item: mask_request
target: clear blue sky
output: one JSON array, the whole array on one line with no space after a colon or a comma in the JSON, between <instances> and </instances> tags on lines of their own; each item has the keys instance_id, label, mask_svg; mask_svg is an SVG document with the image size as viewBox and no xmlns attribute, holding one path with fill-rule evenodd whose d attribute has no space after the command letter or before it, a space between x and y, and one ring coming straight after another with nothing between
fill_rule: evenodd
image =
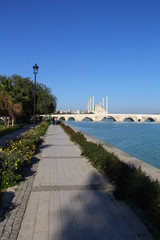
<instances>
[{"instance_id":1,"label":"clear blue sky","mask_svg":"<svg viewBox=\"0 0 160 240\"><path fill-rule=\"evenodd\" d=\"M38 82L46 84L56 96L58 100L57 109L87 109L87 103L90 96L95 96L95 102L100 102L103 96L109 96L109 112L114 113L160 113L160 0L13 0L0 0L0 75L5 75L9 76L16 74L33 79L33 72L32 67L36 62L39 66L39 71L37 77Z\"/></svg>"}]
</instances>

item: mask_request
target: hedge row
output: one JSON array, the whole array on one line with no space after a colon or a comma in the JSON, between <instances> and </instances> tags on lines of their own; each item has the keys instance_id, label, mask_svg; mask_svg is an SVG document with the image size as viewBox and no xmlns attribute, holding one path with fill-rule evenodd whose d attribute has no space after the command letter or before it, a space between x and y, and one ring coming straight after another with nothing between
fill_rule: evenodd
<instances>
[{"instance_id":1,"label":"hedge row","mask_svg":"<svg viewBox=\"0 0 160 240\"><path fill-rule=\"evenodd\" d=\"M158 181L151 180L141 169L142 168L137 169L131 165L130 166L120 161L118 157L112 153L107 152L102 145L93 143L92 142L88 142L84 136L81 132L76 132L68 126L67 126L62 123L61 125L66 132L71 138L71 140L77 143L81 146L82 153L81 154L89 159L92 164L97 168L105 173L112 180L115 185L114 195L119 199L135 204L141 207L145 212L151 221L152 223L152 228L155 226L160 228L160 185Z\"/></svg>"},{"instance_id":2,"label":"hedge row","mask_svg":"<svg viewBox=\"0 0 160 240\"><path fill-rule=\"evenodd\" d=\"M0 149L0 190L7 188L7 187L16 185L21 179L22 177L22 171L25 165L29 163L32 157L35 152L36 146L40 140L40 136L44 135L45 132L49 125L49 122L43 122L35 129L37 130L32 130L32 129L26 132L26 133L19 137L15 140L8 142L5 147L1 148Z\"/></svg>"}]
</instances>

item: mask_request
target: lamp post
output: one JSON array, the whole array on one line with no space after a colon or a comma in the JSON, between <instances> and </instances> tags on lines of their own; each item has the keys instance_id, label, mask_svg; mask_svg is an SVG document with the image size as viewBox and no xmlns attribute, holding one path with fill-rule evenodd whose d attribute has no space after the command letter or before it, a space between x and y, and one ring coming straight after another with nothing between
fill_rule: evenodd
<instances>
[{"instance_id":1,"label":"lamp post","mask_svg":"<svg viewBox=\"0 0 160 240\"><path fill-rule=\"evenodd\" d=\"M38 69L39 67L36 63L33 67L33 72L35 77L34 80L34 106L33 119L34 131L35 129L35 104L36 100L35 102L36 98L36 74L38 74Z\"/></svg>"},{"instance_id":2,"label":"lamp post","mask_svg":"<svg viewBox=\"0 0 160 240\"><path fill-rule=\"evenodd\" d=\"M45 120L46 120L47 108L46 102L47 98L45 95Z\"/></svg>"}]
</instances>

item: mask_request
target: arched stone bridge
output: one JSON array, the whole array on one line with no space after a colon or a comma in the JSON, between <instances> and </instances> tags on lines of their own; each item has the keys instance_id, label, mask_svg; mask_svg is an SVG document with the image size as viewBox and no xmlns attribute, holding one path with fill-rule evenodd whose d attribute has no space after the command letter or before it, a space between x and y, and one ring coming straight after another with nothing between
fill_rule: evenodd
<instances>
[{"instance_id":1,"label":"arched stone bridge","mask_svg":"<svg viewBox=\"0 0 160 240\"><path fill-rule=\"evenodd\" d=\"M88 119L92 121L101 121L105 119L113 119L114 121L121 122L125 121L126 119L130 119L131 121L138 122L144 122L147 120L149 120L153 122L160 122L160 115L158 114L108 114L104 113L106 114L54 114L46 115L47 117L55 117L59 120L63 120L67 121L69 120L82 121L86 119ZM41 115L41 116L45 116L45 115Z\"/></svg>"}]
</instances>

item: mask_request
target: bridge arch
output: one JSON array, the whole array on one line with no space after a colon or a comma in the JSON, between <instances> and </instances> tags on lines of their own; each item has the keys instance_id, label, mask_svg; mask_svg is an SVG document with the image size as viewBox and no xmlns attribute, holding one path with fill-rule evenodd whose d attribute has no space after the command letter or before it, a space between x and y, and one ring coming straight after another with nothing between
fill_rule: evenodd
<instances>
[{"instance_id":1,"label":"bridge arch","mask_svg":"<svg viewBox=\"0 0 160 240\"><path fill-rule=\"evenodd\" d=\"M150 117L147 118L143 121L148 122L155 122L155 119Z\"/></svg>"},{"instance_id":2,"label":"bridge arch","mask_svg":"<svg viewBox=\"0 0 160 240\"><path fill-rule=\"evenodd\" d=\"M108 119L112 119L113 121L117 121L119 120L115 118L117 117L109 116L108 115Z\"/></svg>"},{"instance_id":3,"label":"bridge arch","mask_svg":"<svg viewBox=\"0 0 160 240\"><path fill-rule=\"evenodd\" d=\"M93 119L89 117L86 117L81 120L82 121L93 121Z\"/></svg>"},{"instance_id":4,"label":"bridge arch","mask_svg":"<svg viewBox=\"0 0 160 240\"><path fill-rule=\"evenodd\" d=\"M65 117L60 117L59 120L62 121L66 121Z\"/></svg>"},{"instance_id":5,"label":"bridge arch","mask_svg":"<svg viewBox=\"0 0 160 240\"><path fill-rule=\"evenodd\" d=\"M131 117L127 117L125 118L124 118L123 122L129 122L127 121L134 122L134 119Z\"/></svg>"},{"instance_id":6,"label":"bridge arch","mask_svg":"<svg viewBox=\"0 0 160 240\"><path fill-rule=\"evenodd\" d=\"M68 117L68 121L75 121L75 118L73 117Z\"/></svg>"},{"instance_id":7,"label":"bridge arch","mask_svg":"<svg viewBox=\"0 0 160 240\"><path fill-rule=\"evenodd\" d=\"M115 118L111 117L104 117L99 121L111 122L112 121L116 121Z\"/></svg>"}]
</instances>

